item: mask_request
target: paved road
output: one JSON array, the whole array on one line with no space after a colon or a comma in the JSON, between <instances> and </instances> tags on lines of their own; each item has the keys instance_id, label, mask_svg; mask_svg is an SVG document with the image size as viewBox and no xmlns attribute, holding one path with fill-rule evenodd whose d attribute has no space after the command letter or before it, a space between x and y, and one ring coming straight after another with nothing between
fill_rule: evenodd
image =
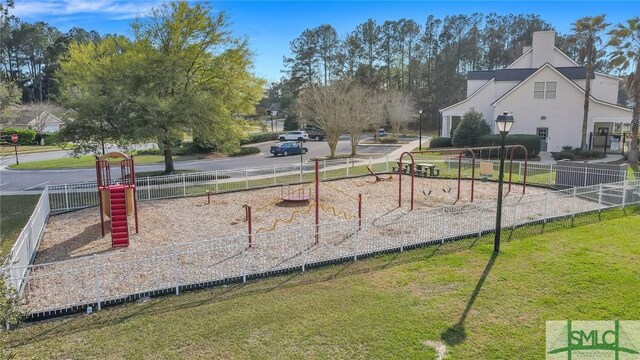
<instances>
[{"instance_id":1,"label":"paved road","mask_svg":"<svg viewBox=\"0 0 640 360\"><path fill-rule=\"evenodd\" d=\"M41 170L14 170L6 169L0 169L0 193L12 193L26 191L38 191L43 190L45 186L75 182L82 182L95 180L95 169ZM263 143L255 145L261 149L260 154L238 158L227 158L207 160L180 161L175 163L176 169L188 169L206 171L257 167L296 163L300 163L300 156L275 157L270 154L269 149L273 143ZM329 154L329 149L326 141L321 142L309 141L305 146L309 148L309 152L303 156L303 161L313 157L325 156ZM359 146L358 153L363 154L369 154L373 157L383 156L398 148L397 146L365 146ZM35 157L29 158L32 162L37 159L44 160L66 156L64 152L53 152L49 153L31 154ZM349 136L343 136L337 146L336 153L349 153L351 148ZM164 164L156 164L152 165L136 165L136 172L143 172L164 170Z\"/></svg>"}]
</instances>

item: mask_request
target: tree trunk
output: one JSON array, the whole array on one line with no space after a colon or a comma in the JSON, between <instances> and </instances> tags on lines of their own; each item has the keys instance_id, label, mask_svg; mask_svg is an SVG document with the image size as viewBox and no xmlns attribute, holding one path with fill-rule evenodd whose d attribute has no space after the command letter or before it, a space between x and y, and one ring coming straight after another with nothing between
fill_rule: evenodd
<instances>
[{"instance_id":1,"label":"tree trunk","mask_svg":"<svg viewBox=\"0 0 640 360\"><path fill-rule=\"evenodd\" d=\"M592 69L592 46L590 42L587 43L586 64L586 71L585 90L584 107L582 129L581 146L581 150L583 151L587 150L588 146L587 142L588 118L590 95L590 88ZM557 87L556 89L556 95L557 93Z\"/></svg>"},{"instance_id":2,"label":"tree trunk","mask_svg":"<svg viewBox=\"0 0 640 360\"><path fill-rule=\"evenodd\" d=\"M357 147L360 139L360 135L354 136L352 133L351 138L351 156L356 156L357 152Z\"/></svg>"},{"instance_id":3,"label":"tree trunk","mask_svg":"<svg viewBox=\"0 0 640 360\"><path fill-rule=\"evenodd\" d=\"M328 142L328 144L330 148L330 157L332 160L335 156L335 153L337 145L337 140Z\"/></svg>"},{"instance_id":4,"label":"tree trunk","mask_svg":"<svg viewBox=\"0 0 640 360\"><path fill-rule=\"evenodd\" d=\"M172 155L171 141L169 140L163 142L163 147L165 166L165 173L168 174L173 173L175 170Z\"/></svg>"},{"instance_id":5,"label":"tree trunk","mask_svg":"<svg viewBox=\"0 0 640 360\"><path fill-rule=\"evenodd\" d=\"M639 171L638 160L638 134L640 118L640 93L634 94L634 106L631 125L631 141L630 148L628 154L628 162L635 172Z\"/></svg>"}]
</instances>

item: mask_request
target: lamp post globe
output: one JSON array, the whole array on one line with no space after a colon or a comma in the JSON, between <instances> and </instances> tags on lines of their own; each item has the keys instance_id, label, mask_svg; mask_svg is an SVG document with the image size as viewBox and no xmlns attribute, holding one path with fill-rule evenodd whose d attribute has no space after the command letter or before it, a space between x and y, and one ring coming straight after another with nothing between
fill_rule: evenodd
<instances>
[{"instance_id":1,"label":"lamp post globe","mask_svg":"<svg viewBox=\"0 0 640 360\"><path fill-rule=\"evenodd\" d=\"M501 142L499 158L500 160L497 206L494 245L494 252L498 254L500 247L501 224L502 206L503 183L504 177L505 147L505 143L506 137L513 125L514 119L512 115L508 112L504 112L503 114L498 116L495 122L496 128L499 132L501 136Z\"/></svg>"},{"instance_id":2,"label":"lamp post globe","mask_svg":"<svg viewBox=\"0 0 640 360\"><path fill-rule=\"evenodd\" d=\"M418 110L419 116L419 151L421 151L422 137L422 122L421 117L423 112L423 108L421 108Z\"/></svg>"}]
</instances>

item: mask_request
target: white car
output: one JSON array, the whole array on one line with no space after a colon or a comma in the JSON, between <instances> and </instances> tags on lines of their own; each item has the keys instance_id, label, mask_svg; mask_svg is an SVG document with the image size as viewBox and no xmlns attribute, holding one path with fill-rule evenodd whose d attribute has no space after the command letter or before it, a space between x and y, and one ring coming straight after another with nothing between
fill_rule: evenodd
<instances>
[{"instance_id":1,"label":"white car","mask_svg":"<svg viewBox=\"0 0 640 360\"><path fill-rule=\"evenodd\" d=\"M280 142L289 141L305 141L309 140L309 135L304 131L291 131L284 134L281 134L278 138Z\"/></svg>"}]
</instances>

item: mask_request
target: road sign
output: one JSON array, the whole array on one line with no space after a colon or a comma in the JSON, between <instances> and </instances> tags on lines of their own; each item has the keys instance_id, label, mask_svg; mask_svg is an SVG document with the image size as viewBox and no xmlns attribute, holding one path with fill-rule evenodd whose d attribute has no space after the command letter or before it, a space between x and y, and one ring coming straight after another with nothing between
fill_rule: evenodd
<instances>
[{"instance_id":1,"label":"road sign","mask_svg":"<svg viewBox=\"0 0 640 360\"><path fill-rule=\"evenodd\" d=\"M12 142L17 143L18 141L18 135L16 134L12 134L11 137Z\"/></svg>"}]
</instances>

